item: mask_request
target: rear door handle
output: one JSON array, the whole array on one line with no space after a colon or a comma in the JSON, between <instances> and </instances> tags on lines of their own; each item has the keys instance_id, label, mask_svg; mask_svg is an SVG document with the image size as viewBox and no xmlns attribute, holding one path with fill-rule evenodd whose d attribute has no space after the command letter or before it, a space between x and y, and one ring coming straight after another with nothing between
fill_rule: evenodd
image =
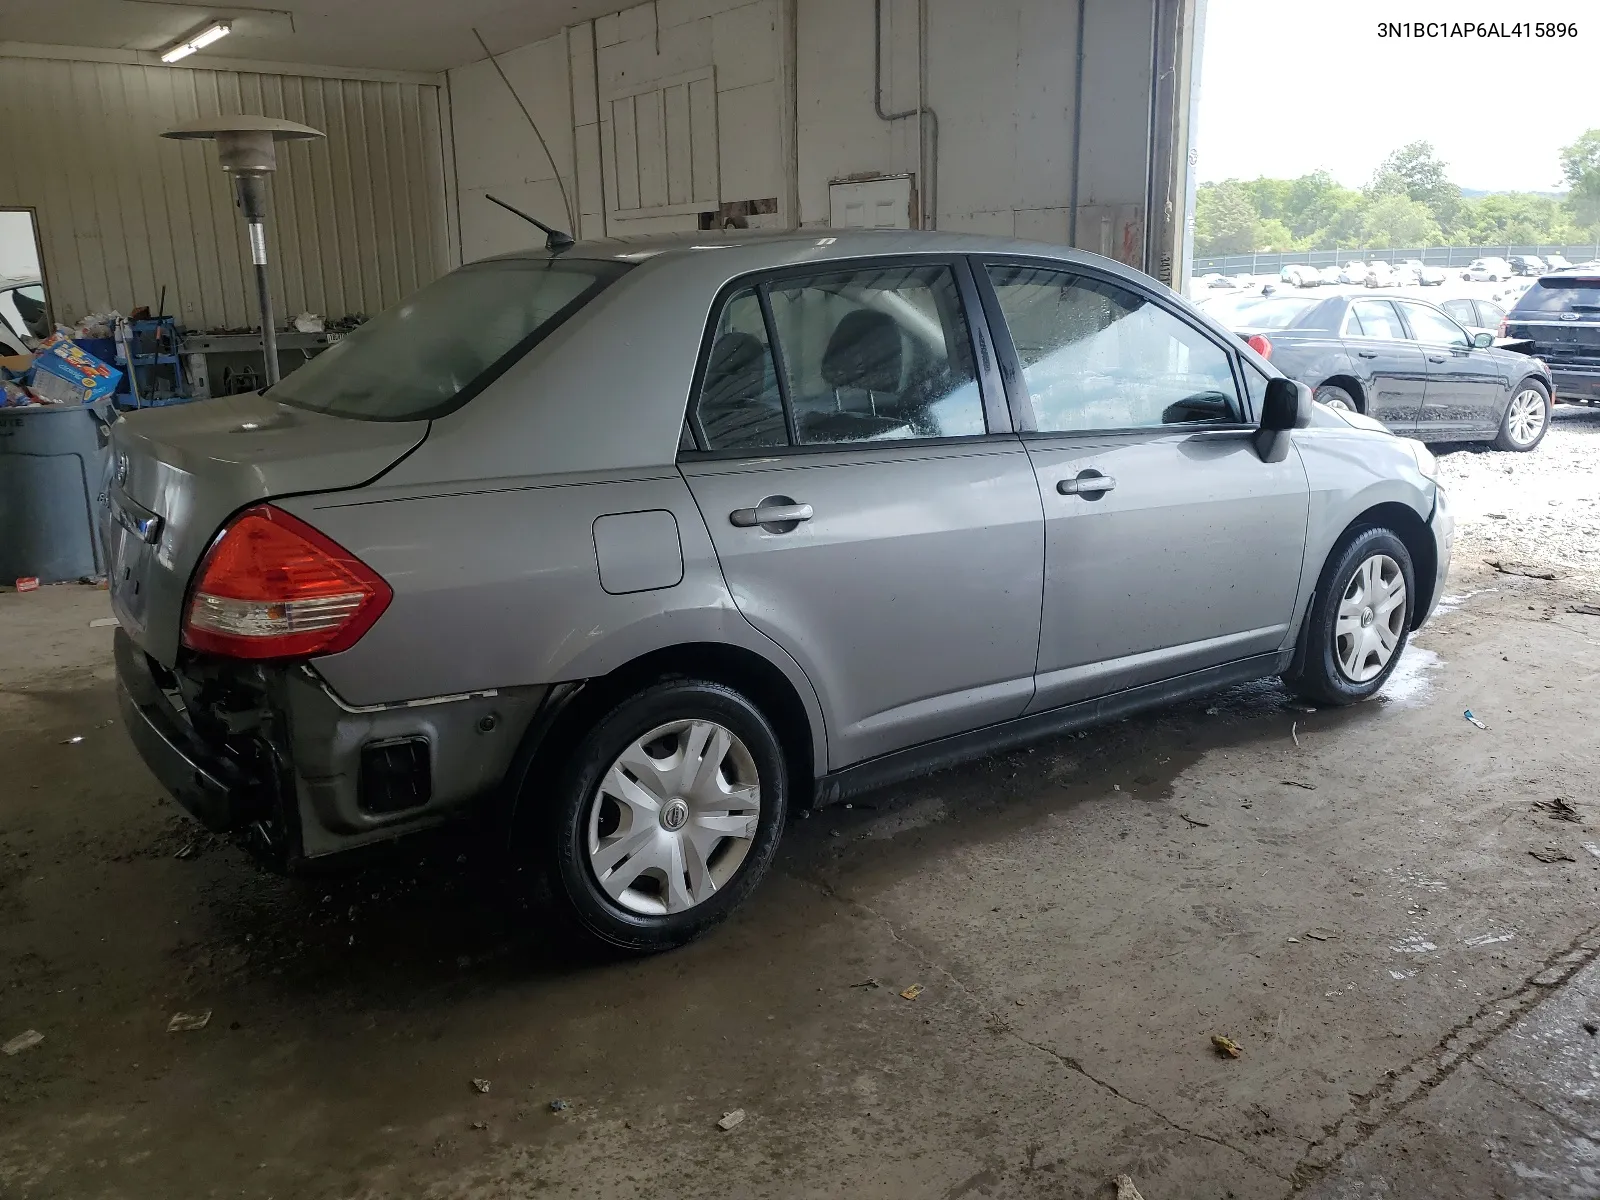
<instances>
[{"instance_id":1,"label":"rear door handle","mask_svg":"<svg viewBox=\"0 0 1600 1200\"><path fill-rule=\"evenodd\" d=\"M1057 492L1063 495L1076 495L1092 498L1116 488L1116 481L1113 477L1090 471L1084 471L1074 478L1060 480L1057 485Z\"/></svg>"},{"instance_id":2,"label":"rear door handle","mask_svg":"<svg viewBox=\"0 0 1600 1200\"><path fill-rule=\"evenodd\" d=\"M1446 356L1438 356L1428 355L1428 361L1437 364L1441 364L1447 361Z\"/></svg>"},{"instance_id":3,"label":"rear door handle","mask_svg":"<svg viewBox=\"0 0 1600 1200\"><path fill-rule=\"evenodd\" d=\"M762 500L754 507L733 510L729 515L731 524L741 528L783 526L788 528L769 529L770 532L787 532L801 522L811 520L814 514L811 504L793 502L787 497L770 497Z\"/></svg>"}]
</instances>

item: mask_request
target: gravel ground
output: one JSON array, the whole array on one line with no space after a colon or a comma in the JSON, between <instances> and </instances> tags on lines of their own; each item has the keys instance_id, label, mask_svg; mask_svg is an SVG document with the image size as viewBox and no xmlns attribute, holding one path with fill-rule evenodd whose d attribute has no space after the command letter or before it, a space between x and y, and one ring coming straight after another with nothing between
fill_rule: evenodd
<instances>
[{"instance_id":1,"label":"gravel ground","mask_svg":"<svg viewBox=\"0 0 1600 1200\"><path fill-rule=\"evenodd\" d=\"M1541 445L1528 454L1497 453L1482 446L1434 447L1441 464L1441 483L1447 488L1458 523L1459 543L1454 553L1462 568L1475 568L1483 558L1538 563L1555 568L1573 583L1592 588L1600 584L1600 407L1557 405L1550 431Z\"/></svg>"}]
</instances>

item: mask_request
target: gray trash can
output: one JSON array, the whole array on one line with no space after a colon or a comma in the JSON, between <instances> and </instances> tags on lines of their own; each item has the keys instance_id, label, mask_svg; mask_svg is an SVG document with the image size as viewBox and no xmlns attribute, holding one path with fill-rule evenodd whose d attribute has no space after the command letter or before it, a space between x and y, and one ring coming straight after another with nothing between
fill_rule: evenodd
<instances>
[{"instance_id":1,"label":"gray trash can","mask_svg":"<svg viewBox=\"0 0 1600 1200\"><path fill-rule=\"evenodd\" d=\"M105 476L109 421L115 419L109 400L90 405L0 408L0 583L34 575L47 584L106 574L99 526L101 507L97 501Z\"/></svg>"}]
</instances>

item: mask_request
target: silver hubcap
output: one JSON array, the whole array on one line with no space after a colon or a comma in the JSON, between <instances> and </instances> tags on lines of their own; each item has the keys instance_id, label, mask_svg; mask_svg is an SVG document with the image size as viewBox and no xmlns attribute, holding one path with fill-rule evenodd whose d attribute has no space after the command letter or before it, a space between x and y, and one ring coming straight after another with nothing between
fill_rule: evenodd
<instances>
[{"instance_id":1,"label":"silver hubcap","mask_svg":"<svg viewBox=\"0 0 1600 1200\"><path fill-rule=\"evenodd\" d=\"M1334 631L1334 651L1342 674L1353 683L1364 683L1380 675L1392 658L1402 637L1406 615L1406 590L1403 573L1394 558L1379 554L1364 560L1352 576L1340 603Z\"/></svg>"},{"instance_id":2,"label":"silver hubcap","mask_svg":"<svg viewBox=\"0 0 1600 1200\"><path fill-rule=\"evenodd\" d=\"M1329 408L1344 411L1350 411L1350 406L1345 403L1343 399L1337 396L1329 396L1323 400L1324 405Z\"/></svg>"},{"instance_id":3,"label":"silver hubcap","mask_svg":"<svg viewBox=\"0 0 1600 1200\"><path fill-rule=\"evenodd\" d=\"M1544 426L1546 418L1545 401L1541 393L1531 388L1519 393L1513 400L1507 414L1507 427L1511 439L1519 445L1526 445L1535 440Z\"/></svg>"},{"instance_id":4,"label":"silver hubcap","mask_svg":"<svg viewBox=\"0 0 1600 1200\"><path fill-rule=\"evenodd\" d=\"M752 755L738 736L714 721L680 720L659 726L627 746L603 776L586 813L587 845L591 867L602 889L621 907L646 916L682 912L708 900L732 879L745 859L759 825L760 781Z\"/></svg>"}]
</instances>

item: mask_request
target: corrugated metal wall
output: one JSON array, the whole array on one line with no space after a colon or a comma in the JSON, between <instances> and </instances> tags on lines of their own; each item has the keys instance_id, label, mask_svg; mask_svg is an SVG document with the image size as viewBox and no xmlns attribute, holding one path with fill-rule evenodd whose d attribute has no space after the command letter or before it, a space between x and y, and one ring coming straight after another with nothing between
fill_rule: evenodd
<instances>
[{"instance_id":1,"label":"corrugated metal wall","mask_svg":"<svg viewBox=\"0 0 1600 1200\"><path fill-rule=\"evenodd\" d=\"M157 304L162 285L167 286L167 310L192 329L251 326L255 318L254 285L242 221L212 144L161 139L161 130L196 116L247 112L303 122L327 133L323 141L281 144L269 211L275 303L281 317L307 310L332 317L380 311L448 268L438 88L427 85L5 57L0 71L0 204L36 207L53 310L58 321L99 310Z\"/></svg>"}]
</instances>

